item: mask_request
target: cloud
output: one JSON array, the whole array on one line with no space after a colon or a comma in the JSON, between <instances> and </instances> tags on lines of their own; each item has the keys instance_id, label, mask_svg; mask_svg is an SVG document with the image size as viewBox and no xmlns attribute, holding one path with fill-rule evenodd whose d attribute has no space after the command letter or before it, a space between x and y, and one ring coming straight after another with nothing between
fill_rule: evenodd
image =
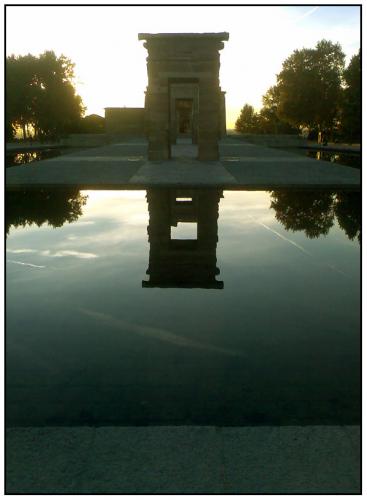
<instances>
[{"instance_id":1,"label":"cloud","mask_svg":"<svg viewBox=\"0 0 367 500\"><path fill-rule=\"evenodd\" d=\"M40 252L40 255L44 256L53 257L66 257L70 256L82 259L87 259L96 258L99 256L93 253L81 252L74 250L66 250L58 251L54 253L51 253L50 250L45 250Z\"/></svg>"},{"instance_id":2,"label":"cloud","mask_svg":"<svg viewBox=\"0 0 367 500\"><path fill-rule=\"evenodd\" d=\"M320 8L317 6L316 6L314 7L305 13L300 16L300 17L296 19L296 22L298 22L311 15L317 10Z\"/></svg>"},{"instance_id":3,"label":"cloud","mask_svg":"<svg viewBox=\"0 0 367 500\"><path fill-rule=\"evenodd\" d=\"M24 266L35 268L45 268L46 266L41 265L37 265L30 263L18 261L11 260L7 260L7 262L8 262Z\"/></svg>"},{"instance_id":4,"label":"cloud","mask_svg":"<svg viewBox=\"0 0 367 500\"><path fill-rule=\"evenodd\" d=\"M29 249L25 248L27 249L7 249L6 251L9 253L17 254L32 253L37 253L37 250L33 249Z\"/></svg>"},{"instance_id":5,"label":"cloud","mask_svg":"<svg viewBox=\"0 0 367 500\"><path fill-rule=\"evenodd\" d=\"M42 250L30 249L26 249L7 249L7 252L15 254L31 253L49 257L66 257L70 256L82 259L87 259L98 258L98 254L86 252L81 252L74 250L60 250L53 253L49 250ZM36 267L45 267L43 266L33 266ZM14 261L8 261L11 262L16 262Z\"/></svg>"}]
</instances>

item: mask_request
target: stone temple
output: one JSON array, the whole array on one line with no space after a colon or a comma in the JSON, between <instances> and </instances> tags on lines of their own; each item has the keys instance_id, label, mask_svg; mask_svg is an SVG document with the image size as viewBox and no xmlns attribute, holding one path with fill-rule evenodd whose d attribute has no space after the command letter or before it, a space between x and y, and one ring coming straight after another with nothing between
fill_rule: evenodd
<instances>
[{"instance_id":1,"label":"stone temple","mask_svg":"<svg viewBox=\"0 0 367 500\"><path fill-rule=\"evenodd\" d=\"M185 138L193 144L197 144L197 155L199 160L218 160L219 156L218 141L225 131L225 107L224 94L219 85L220 51L224 46L223 42L229 39L229 33L183 33L177 34L165 33L151 34L143 33L138 35L140 40L145 40L144 45L148 52L147 64L148 76L148 84L145 103L145 124L148 141L148 160L167 160L171 158L171 145L175 144L178 138Z\"/></svg>"}]
</instances>

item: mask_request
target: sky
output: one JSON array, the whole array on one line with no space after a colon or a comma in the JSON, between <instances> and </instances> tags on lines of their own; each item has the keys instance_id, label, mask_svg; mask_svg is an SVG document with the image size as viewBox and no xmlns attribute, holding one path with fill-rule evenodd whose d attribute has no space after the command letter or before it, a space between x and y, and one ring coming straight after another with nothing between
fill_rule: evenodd
<instances>
[{"instance_id":1,"label":"sky","mask_svg":"<svg viewBox=\"0 0 367 500\"><path fill-rule=\"evenodd\" d=\"M296 49L304 47L312 48L323 38L340 43L345 54L347 63L360 47L360 11L358 6L307 6L210 6L206 7L78 6L8 6L6 12L6 53L20 55L31 53L37 55L47 50L53 50L58 56L64 54L75 63L75 83L77 91L87 108L86 114L96 113L104 116L104 107L143 107L147 78L146 62L147 52L138 38L138 33L177 32L229 32L229 39L221 53L220 83L222 90L226 91L227 128L232 128L244 104L251 104L258 111L262 105L262 97L271 85L276 84L276 74L280 72L284 60Z\"/></svg>"}]
</instances>

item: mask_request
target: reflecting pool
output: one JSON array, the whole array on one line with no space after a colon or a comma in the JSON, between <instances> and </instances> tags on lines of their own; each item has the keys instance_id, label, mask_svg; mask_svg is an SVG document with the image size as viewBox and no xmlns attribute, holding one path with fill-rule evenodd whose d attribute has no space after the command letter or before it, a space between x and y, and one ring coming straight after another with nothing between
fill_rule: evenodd
<instances>
[{"instance_id":1,"label":"reflecting pool","mask_svg":"<svg viewBox=\"0 0 367 500\"><path fill-rule=\"evenodd\" d=\"M45 147L41 149L32 148L28 150L21 148L20 150L6 151L6 159L5 164L6 168L11 167L17 166L21 165L26 166L31 163L56 157L74 152L80 151L80 148L76 147L64 146L58 147Z\"/></svg>"},{"instance_id":2,"label":"reflecting pool","mask_svg":"<svg viewBox=\"0 0 367 500\"><path fill-rule=\"evenodd\" d=\"M335 163L360 169L362 164L361 155L360 153L349 153L334 151L312 150L307 151L307 156L314 158L319 160L328 161Z\"/></svg>"},{"instance_id":3,"label":"reflecting pool","mask_svg":"<svg viewBox=\"0 0 367 500\"><path fill-rule=\"evenodd\" d=\"M50 149L34 150L27 151L9 152L6 153L6 167L18 166L19 165L24 165L38 161L55 157L63 154L61 150L53 148L48 148Z\"/></svg>"},{"instance_id":4,"label":"reflecting pool","mask_svg":"<svg viewBox=\"0 0 367 500\"><path fill-rule=\"evenodd\" d=\"M6 200L7 263L6 268L7 425L119 425L178 424L220 425L359 424L360 380L360 263L361 216L360 193L343 191L260 191L185 190L151 188L146 191L104 191L52 190L8 192Z\"/></svg>"}]
</instances>

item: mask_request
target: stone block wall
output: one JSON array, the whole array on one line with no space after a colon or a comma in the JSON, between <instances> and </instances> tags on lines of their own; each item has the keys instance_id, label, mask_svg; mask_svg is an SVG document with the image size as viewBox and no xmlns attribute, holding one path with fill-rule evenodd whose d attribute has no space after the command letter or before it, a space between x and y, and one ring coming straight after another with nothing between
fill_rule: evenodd
<instances>
[{"instance_id":1,"label":"stone block wall","mask_svg":"<svg viewBox=\"0 0 367 500\"><path fill-rule=\"evenodd\" d=\"M110 135L142 136L144 136L146 131L145 128L145 108L127 108L109 107L105 109L105 121L106 133Z\"/></svg>"}]
</instances>

